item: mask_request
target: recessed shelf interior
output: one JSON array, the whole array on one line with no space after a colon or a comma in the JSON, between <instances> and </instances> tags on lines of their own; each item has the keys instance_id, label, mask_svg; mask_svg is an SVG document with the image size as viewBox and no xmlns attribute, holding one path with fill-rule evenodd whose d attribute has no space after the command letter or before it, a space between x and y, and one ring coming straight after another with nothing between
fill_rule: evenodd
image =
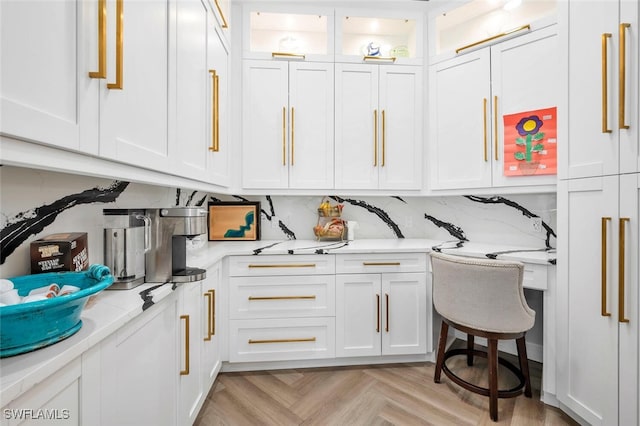
<instances>
[{"instance_id":1,"label":"recessed shelf interior","mask_svg":"<svg viewBox=\"0 0 640 426\"><path fill-rule=\"evenodd\" d=\"M342 42L340 54L345 55L368 55L388 57L392 56L399 57L416 57L416 23L414 19L375 18L369 17L345 16L342 20Z\"/></svg>"},{"instance_id":2,"label":"recessed shelf interior","mask_svg":"<svg viewBox=\"0 0 640 426\"><path fill-rule=\"evenodd\" d=\"M276 13L250 12L250 52L274 52L304 54L315 54L324 55L328 54L327 43L327 34L328 30L327 17L322 15Z\"/></svg>"}]
</instances>

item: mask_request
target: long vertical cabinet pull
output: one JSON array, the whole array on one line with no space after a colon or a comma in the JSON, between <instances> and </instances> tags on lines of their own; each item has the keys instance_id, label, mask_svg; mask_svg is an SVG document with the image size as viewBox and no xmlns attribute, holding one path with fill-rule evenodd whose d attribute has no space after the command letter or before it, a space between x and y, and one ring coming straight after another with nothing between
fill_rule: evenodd
<instances>
[{"instance_id":1,"label":"long vertical cabinet pull","mask_svg":"<svg viewBox=\"0 0 640 426\"><path fill-rule=\"evenodd\" d=\"M294 165L294 161L295 137L295 115L294 107L291 107L291 114L290 121L291 133L290 140L291 146L290 165L292 166Z\"/></svg>"},{"instance_id":2,"label":"long vertical cabinet pull","mask_svg":"<svg viewBox=\"0 0 640 426\"><path fill-rule=\"evenodd\" d=\"M377 313L376 328L376 332L380 333L380 311L381 307L380 300L380 295L378 294L376 294L377 304Z\"/></svg>"},{"instance_id":3,"label":"long vertical cabinet pull","mask_svg":"<svg viewBox=\"0 0 640 426\"><path fill-rule=\"evenodd\" d=\"M631 220L628 218L619 218L619 272L618 283L619 287L618 292L619 301L618 312L618 319L620 323L629 323L629 319L625 317L625 241L625 224Z\"/></svg>"},{"instance_id":4,"label":"long vertical cabinet pull","mask_svg":"<svg viewBox=\"0 0 640 426\"><path fill-rule=\"evenodd\" d=\"M387 293L385 293L386 311L386 321L385 330L388 334L389 330L389 313L390 309L389 298L389 294Z\"/></svg>"},{"instance_id":5,"label":"long vertical cabinet pull","mask_svg":"<svg viewBox=\"0 0 640 426\"><path fill-rule=\"evenodd\" d=\"M106 70L106 60L107 52L106 54L107 36L106 23L107 11L106 0L98 0L98 71L89 72L89 77L102 79L106 78L107 71Z\"/></svg>"},{"instance_id":6,"label":"long vertical cabinet pull","mask_svg":"<svg viewBox=\"0 0 640 426\"><path fill-rule=\"evenodd\" d=\"M116 0L116 75L116 83L107 83L107 88L110 89L123 90L123 21L124 17L123 12L123 0Z\"/></svg>"},{"instance_id":7,"label":"long vertical cabinet pull","mask_svg":"<svg viewBox=\"0 0 640 426\"><path fill-rule=\"evenodd\" d=\"M378 114L377 109L373 112L374 118L374 138L373 142L374 148L374 161L373 166L377 168L378 147L377 148L378 142Z\"/></svg>"},{"instance_id":8,"label":"long vertical cabinet pull","mask_svg":"<svg viewBox=\"0 0 640 426\"><path fill-rule=\"evenodd\" d=\"M216 302L215 289L208 290L211 295L211 313L212 311L211 320L211 335L215 337L216 331Z\"/></svg>"},{"instance_id":9,"label":"long vertical cabinet pull","mask_svg":"<svg viewBox=\"0 0 640 426\"><path fill-rule=\"evenodd\" d=\"M494 123L493 121L494 129L494 158L496 161L499 159L498 148L498 96L494 96L493 115Z\"/></svg>"},{"instance_id":10,"label":"long vertical cabinet pull","mask_svg":"<svg viewBox=\"0 0 640 426\"><path fill-rule=\"evenodd\" d=\"M286 167L286 107L283 106L282 113L282 165Z\"/></svg>"},{"instance_id":11,"label":"long vertical cabinet pull","mask_svg":"<svg viewBox=\"0 0 640 426\"><path fill-rule=\"evenodd\" d=\"M212 125L212 142L209 151L215 152L219 152L219 107L218 86L219 77L217 74L216 70L208 70L212 78L212 115L211 119Z\"/></svg>"},{"instance_id":12,"label":"long vertical cabinet pull","mask_svg":"<svg viewBox=\"0 0 640 426\"><path fill-rule=\"evenodd\" d=\"M190 355L190 349L189 344L190 346L189 334L190 330L189 319L189 315L181 315L180 318L185 320L185 369L180 371L180 375L189 375L190 365L189 361Z\"/></svg>"},{"instance_id":13,"label":"long vertical cabinet pull","mask_svg":"<svg viewBox=\"0 0 640 426\"><path fill-rule=\"evenodd\" d=\"M612 34L610 33L603 33L601 37L602 48L602 72L601 70L602 83L602 133L610 133L613 131L608 128L608 74L607 70L608 66L607 39L611 38Z\"/></svg>"},{"instance_id":14,"label":"long vertical cabinet pull","mask_svg":"<svg viewBox=\"0 0 640 426\"><path fill-rule=\"evenodd\" d=\"M382 134L382 154L381 167L384 167L385 165L386 142L386 125L385 110L382 110L382 130L381 128Z\"/></svg>"},{"instance_id":15,"label":"long vertical cabinet pull","mask_svg":"<svg viewBox=\"0 0 640 426\"><path fill-rule=\"evenodd\" d=\"M606 317L611 316L611 312L607 312L607 224L611 221L611 217L602 217L601 220L601 315Z\"/></svg>"},{"instance_id":16,"label":"long vertical cabinet pull","mask_svg":"<svg viewBox=\"0 0 640 426\"><path fill-rule=\"evenodd\" d=\"M629 129L629 125L625 125L625 114L626 92L626 30L631 27L629 23L621 23L619 26L619 99L619 129Z\"/></svg>"},{"instance_id":17,"label":"long vertical cabinet pull","mask_svg":"<svg viewBox=\"0 0 640 426\"><path fill-rule=\"evenodd\" d=\"M487 99L483 97L483 133L484 161L486 162L488 161L487 148Z\"/></svg>"},{"instance_id":18,"label":"long vertical cabinet pull","mask_svg":"<svg viewBox=\"0 0 640 426\"><path fill-rule=\"evenodd\" d=\"M206 341L210 341L211 339L212 333L211 329L212 321L212 311L211 296L212 296L210 292L206 292L202 295L207 299L207 333L203 340Z\"/></svg>"}]
</instances>

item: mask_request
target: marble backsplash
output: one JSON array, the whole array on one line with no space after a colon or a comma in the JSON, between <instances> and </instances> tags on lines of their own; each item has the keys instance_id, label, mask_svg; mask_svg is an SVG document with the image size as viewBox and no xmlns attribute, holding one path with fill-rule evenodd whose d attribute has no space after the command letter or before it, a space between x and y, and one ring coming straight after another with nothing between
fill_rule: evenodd
<instances>
[{"instance_id":1,"label":"marble backsplash","mask_svg":"<svg viewBox=\"0 0 640 426\"><path fill-rule=\"evenodd\" d=\"M183 206L206 206L209 201L261 201L261 239L314 239L312 228L317 222L317 208L323 198L316 196L272 196L244 197L224 195L124 182L91 177L2 166L0 172L0 277L7 277L29 273L29 245L31 241L50 234L62 232L88 232L90 263L101 263L103 254L102 242L104 221L102 212L103 208L141 208ZM505 196L379 197L331 197L331 203L343 203L343 219L359 223L354 238L426 238L444 240L463 240L543 249L555 247L556 211L556 194L522 194ZM540 231L534 230L532 217L540 218L543 224Z\"/></svg>"}]
</instances>

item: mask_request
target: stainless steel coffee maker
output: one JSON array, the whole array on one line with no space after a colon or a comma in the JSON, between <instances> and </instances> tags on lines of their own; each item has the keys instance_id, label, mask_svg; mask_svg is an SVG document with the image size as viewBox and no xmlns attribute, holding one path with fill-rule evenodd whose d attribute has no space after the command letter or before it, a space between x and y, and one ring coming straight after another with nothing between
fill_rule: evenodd
<instances>
[{"instance_id":1,"label":"stainless steel coffee maker","mask_svg":"<svg viewBox=\"0 0 640 426\"><path fill-rule=\"evenodd\" d=\"M110 268L115 281L108 289L131 289L145 282L145 254L150 250L150 226L151 222L144 209L104 209L104 264Z\"/></svg>"},{"instance_id":2,"label":"stainless steel coffee maker","mask_svg":"<svg viewBox=\"0 0 640 426\"><path fill-rule=\"evenodd\" d=\"M207 275L204 269L186 267L186 244L188 239L207 233L207 209L195 207L176 207L160 209L147 209L146 211L151 221L151 230L150 249L146 254L146 272L145 281L162 283L167 282L187 282L203 280Z\"/></svg>"}]
</instances>

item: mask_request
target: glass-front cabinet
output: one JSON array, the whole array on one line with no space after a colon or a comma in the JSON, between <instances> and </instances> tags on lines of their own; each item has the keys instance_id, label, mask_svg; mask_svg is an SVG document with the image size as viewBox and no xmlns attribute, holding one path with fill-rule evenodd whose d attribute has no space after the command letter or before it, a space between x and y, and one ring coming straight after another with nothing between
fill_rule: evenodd
<instances>
[{"instance_id":1,"label":"glass-front cabinet","mask_svg":"<svg viewBox=\"0 0 640 426\"><path fill-rule=\"evenodd\" d=\"M421 41L423 37L423 22L421 14L401 13L394 11L375 11L336 9L336 62L368 62L389 63L422 64L423 52L423 45Z\"/></svg>"},{"instance_id":2,"label":"glass-front cabinet","mask_svg":"<svg viewBox=\"0 0 640 426\"><path fill-rule=\"evenodd\" d=\"M249 59L294 59L310 61L333 61L334 30L332 9L303 9L295 10L289 9L286 13L267 6L252 5L244 14L244 20L243 57Z\"/></svg>"}]
</instances>

